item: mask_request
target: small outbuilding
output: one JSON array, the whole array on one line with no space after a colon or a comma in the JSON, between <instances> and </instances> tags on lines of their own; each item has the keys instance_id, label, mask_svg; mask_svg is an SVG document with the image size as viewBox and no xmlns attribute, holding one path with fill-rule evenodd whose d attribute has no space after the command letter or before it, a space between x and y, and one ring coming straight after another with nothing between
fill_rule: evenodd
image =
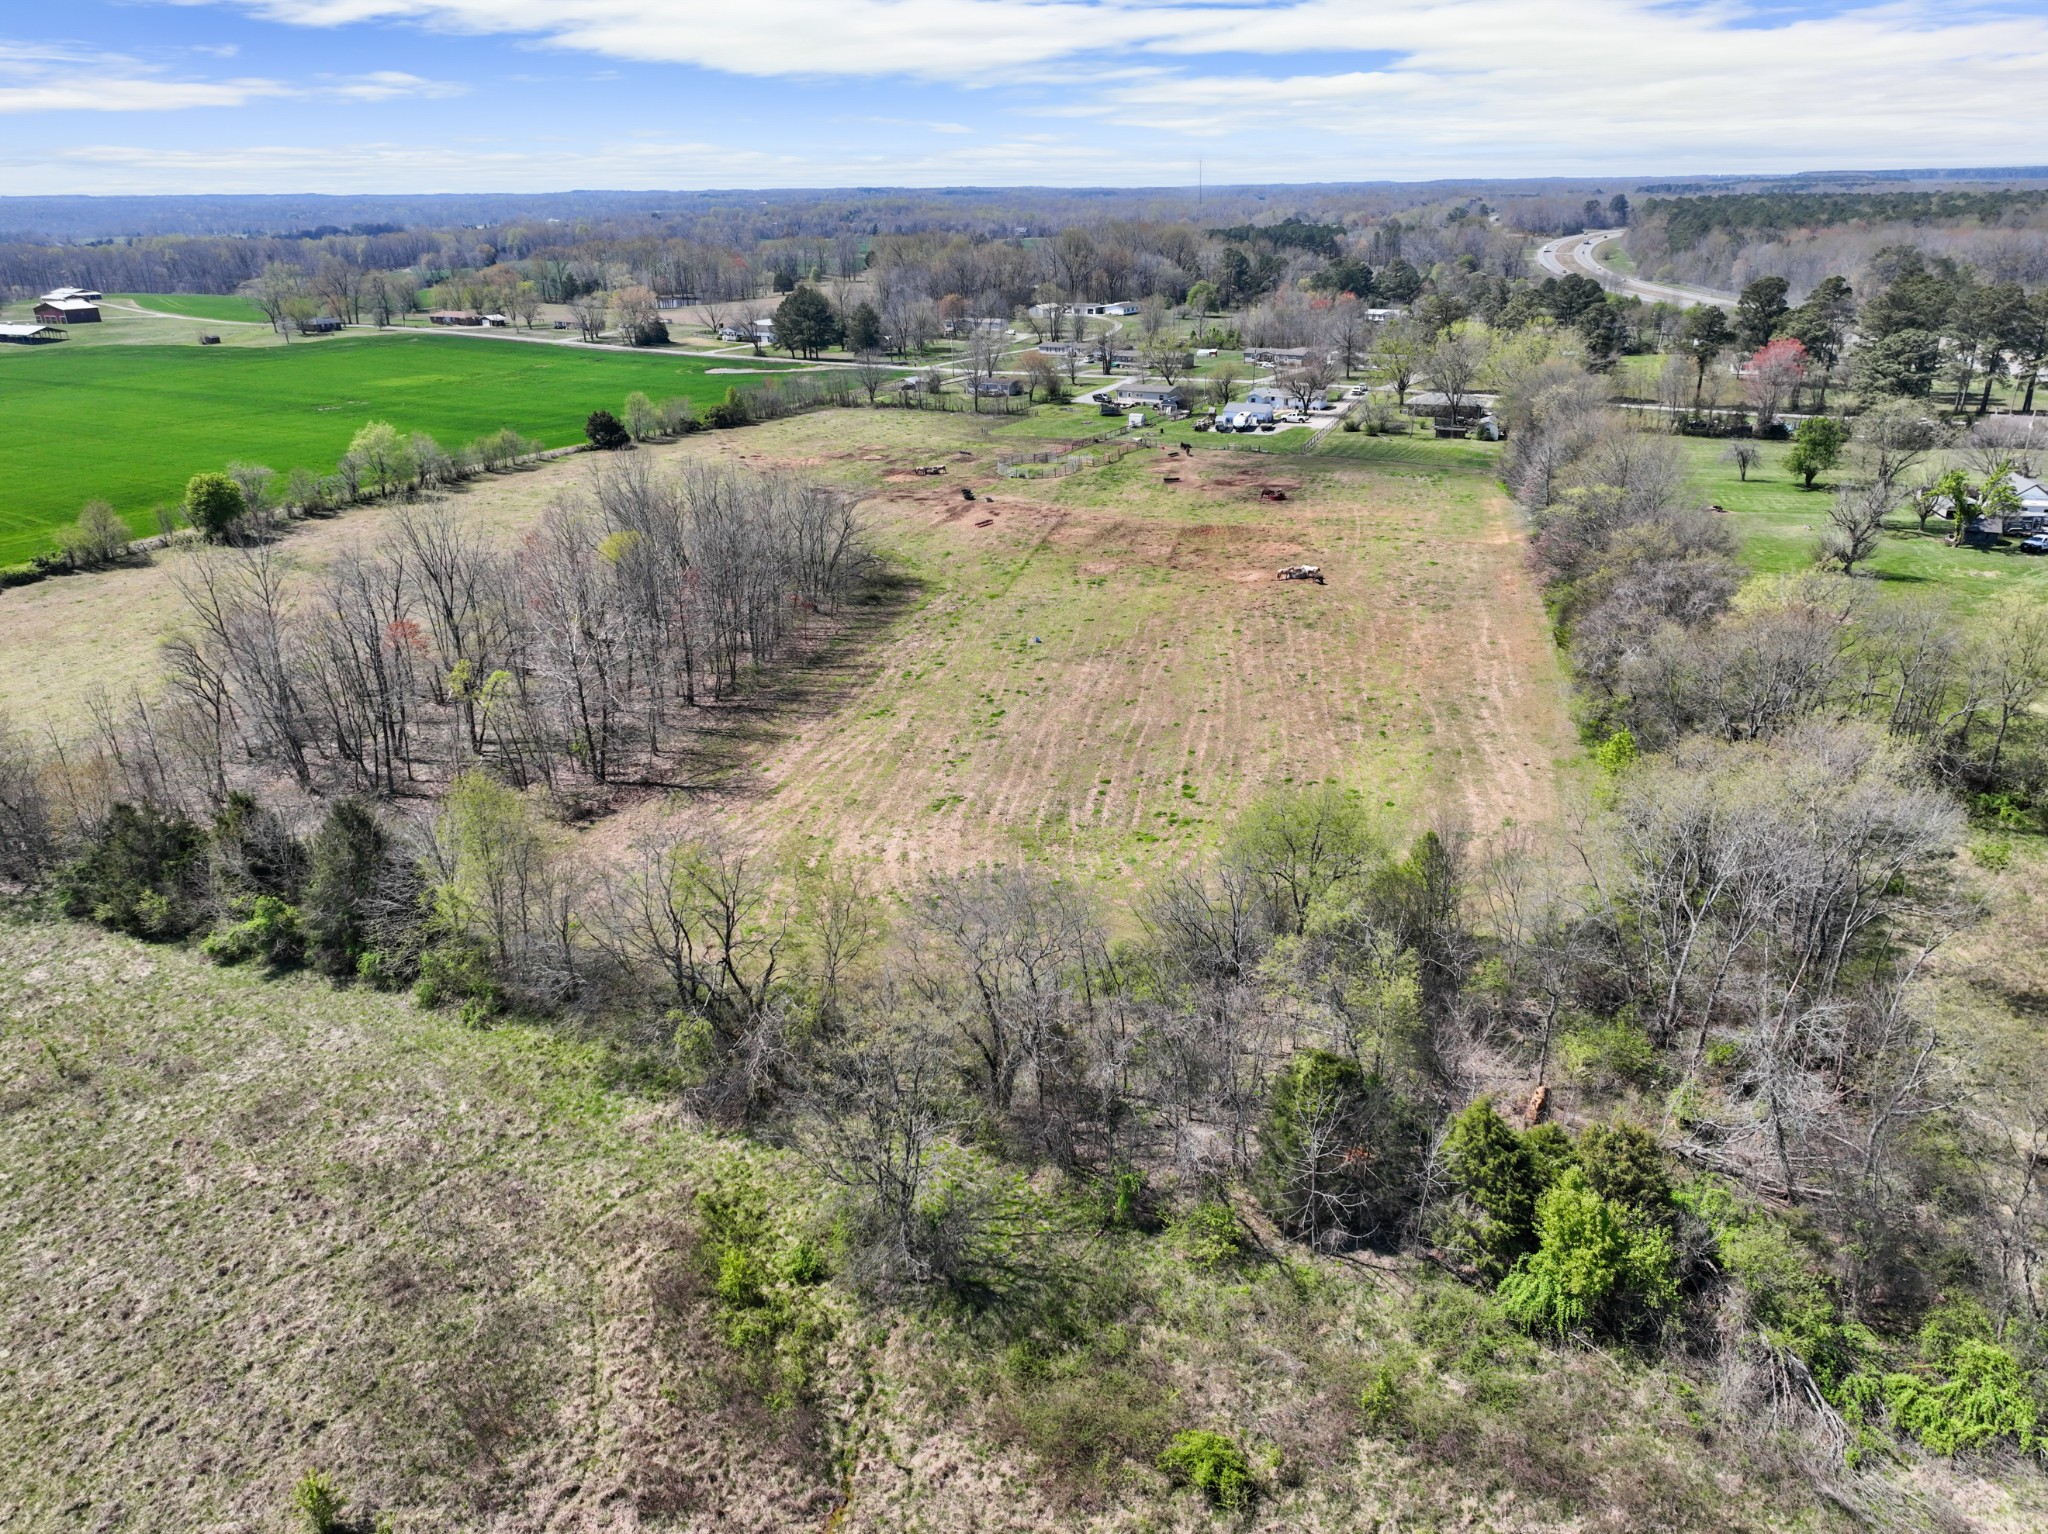
<instances>
[{"instance_id":1,"label":"small outbuilding","mask_svg":"<svg viewBox=\"0 0 2048 1534\"><path fill-rule=\"evenodd\" d=\"M75 287L59 287L41 296L42 301L54 303L78 300L96 304L104 296L100 291Z\"/></svg>"},{"instance_id":2,"label":"small outbuilding","mask_svg":"<svg viewBox=\"0 0 2048 1534\"><path fill-rule=\"evenodd\" d=\"M431 312L428 316L430 323L443 326L476 327L484 324L484 316L474 311L439 310Z\"/></svg>"},{"instance_id":3,"label":"small outbuilding","mask_svg":"<svg viewBox=\"0 0 2048 1534\"><path fill-rule=\"evenodd\" d=\"M15 344L39 344L64 340L65 332L56 326L40 323L30 324L0 324L0 342Z\"/></svg>"}]
</instances>

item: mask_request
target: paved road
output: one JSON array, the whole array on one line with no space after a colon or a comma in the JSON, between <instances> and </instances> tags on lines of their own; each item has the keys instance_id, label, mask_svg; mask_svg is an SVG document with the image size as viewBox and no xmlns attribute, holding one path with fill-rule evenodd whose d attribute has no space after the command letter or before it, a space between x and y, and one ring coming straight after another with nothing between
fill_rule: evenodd
<instances>
[{"instance_id":1,"label":"paved road","mask_svg":"<svg viewBox=\"0 0 2048 1534\"><path fill-rule=\"evenodd\" d=\"M1651 302L1670 302L1685 308L1704 303L1726 306L1734 304L1734 295L1683 285L1653 282L1617 273L1596 258L1597 247L1607 242L1625 237L1625 229L1605 229L1568 236L1543 244L1536 253L1537 264L1545 273L1560 277L1573 274L1587 275L1613 291L1640 297Z\"/></svg>"}]
</instances>

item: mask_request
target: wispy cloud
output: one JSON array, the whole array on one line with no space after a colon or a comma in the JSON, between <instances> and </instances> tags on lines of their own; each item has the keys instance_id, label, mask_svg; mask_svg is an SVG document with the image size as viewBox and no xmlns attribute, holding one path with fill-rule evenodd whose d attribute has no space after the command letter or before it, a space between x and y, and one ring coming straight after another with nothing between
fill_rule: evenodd
<instances>
[{"instance_id":1,"label":"wispy cloud","mask_svg":"<svg viewBox=\"0 0 2048 1534\"><path fill-rule=\"evenodd\" d=\"M402 71L376 71L353 77L323 77L312 93L351 101L380 102L403 98L439 99L467 94L471 87L462 83L427 79Z\"/></svg>"},{"instance_id":2,"label":"wispy cloud","mask_svg":"<svg viewBox=\"0 0 2048 1534\"><path fill-rule=\"evenodd\" d=\"M265 99L309 98L380 103L402 97L438 97L462 94L468 87L396 71L380 71L350 76L322 76L305 83L258 77L199 79L178 77L164 67L129 55L67 44L0 42L0 114L63 112L158 112L205 108L236 108Z\"/></svg>"},{"instance_id":3,"label":"wispy cloud","mask_svg":"<svg viewBox=\"0 0 2048 1534\"><path fill-rule=\"evenodd\" d=\"M1441 148L1491 144L1522 165L1524 151L1671 163L1700 159L1983 159L1985 144L2009 142L2048 71L2048 17L2035 0L1983 0L1964 6L1913 0L1789 14L1731 0L1675 5L1662 0L1189 0L758 0L742 6L678 5L674 0L182 0L234 5L273 21L312 27L402 22L455 33L497 35L634 62L684 64L750 78L906 79L953 86L1026 87L1046 93L1048 110L1173 131L1193 139L1275 128L1354 136L1356 150L1438 156ZM1260 71L1258 60L1285 55L1293 69ZM1329 61L1305 72L1299 58Z\"/></svg>"},{"instance_id":4,"label":"wispy cloud","mask_svg":"<svg viewBox=\"0 0 2048 1534\"><path fill-rule=\"evenodd\" d=\"M48 169L66 186L84 180L107 195L231 184L237 190L430 191L529 190L543 186L600 185L623 188L848 184L956 184L986 173L1010 179L1101 181L1122 159L1114 147L1009 135L988 143L927 142L902 149L849 150L821 155L778 152L724 142L620 137L571 146L500 141L460 144L389 140L330 143L262 143L214 148L108 143L70 145L30 157L0 148L0 179L12 184L23 174Z\"/></svg>"}]
</instances>

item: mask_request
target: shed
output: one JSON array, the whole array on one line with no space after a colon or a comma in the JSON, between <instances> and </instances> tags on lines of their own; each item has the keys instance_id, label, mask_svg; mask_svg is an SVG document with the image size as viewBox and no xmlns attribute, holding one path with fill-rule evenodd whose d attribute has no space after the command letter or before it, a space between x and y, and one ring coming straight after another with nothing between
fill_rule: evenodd
<instances>
[{"instance_id":1,"label":"shed","mask_svg":"<svg viewBox=\"0 0 2048 1534\"><path fill-rule=\"evenodd\" d=\"M79 300L96 303L104 296L100 291L76 287L60 287L41 295L42 301L54 303Z\"/></svg>"},{"instance_id":2,"label":"shed","mask_svg":"<svg viewBox=\"0 0 2048 1534\"><path fill-rule=\"evenodd\" d=\"M101 321L100 311L94 303L83 299L65 299L52 301L46 299L36 305L34 312L36 320L45 324L97 323Z\"/></svg>"},{"instance_id":3,"label":"shed","mask_svg":"<svg viewBox=\"0 0 2048 1534\"><path fill-rule=\"evenodd\" d=\"M45 324L0 324L0 342L16 344L37 344L65 340L65 333L57 327Z\"/></svg>"},{"instance_id":4,"label":"shed","mask_svg":"<svg viewBox=\"0 0 2048 1534\"><path fill-rule=\"evenodd\" d=\"M428 317L431 324L446 326L479 326L484 323L483 316L473 311L440 310L431 312Z\"/></svg>"}]
</instances>

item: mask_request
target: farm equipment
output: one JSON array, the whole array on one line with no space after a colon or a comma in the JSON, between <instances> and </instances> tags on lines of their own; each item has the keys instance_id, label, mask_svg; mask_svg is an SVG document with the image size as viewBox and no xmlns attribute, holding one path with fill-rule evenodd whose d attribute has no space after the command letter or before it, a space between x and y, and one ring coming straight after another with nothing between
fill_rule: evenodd
<instances>
[{"instance_id":1,"label":"farm equipment","mask_svg":"<svg viewBox=\"0 0 2048 1534\"><path fill-rule=\"evenodd\" d=\"M1324 576L1318 565L1294 565L1277 571L1277 578L1284 581L1292 580L1305 581L1312 581L1319 585L1326 584Z\"/></svg>"},{"instance_id":2,"label":"farm equipment","mask_svg":"<svg viewBox=\"0 0 2048 1534\"><path fill-rule=\"evenodd\" d=\"M948 473L947 465L942 465L915 466L912 471L915 475L922 477L942 476Z\"/></svg>"},{"instance_id":3,"label":"farm equipment","mask_svg":"<svg viewBox=\"0 0 2048 1534\"><path fill-rule=\"evenodd\" d=\"M963 500L970 502L975 500L975 493L971 487L967 486L961 486L960 491Z\"/></svg>"},{"instance_id":4,"label":"farm equipment","mask_svg":"<svg viewBox=\"0 0 2048 1534\"><path fill-rule=\"evenodd\" d=\"M1260 488L1260 499L1267 501L1283 501L1287 500L1286 492L1282 489L1272 486L1266 486Z\"/></svg>"}]
</instances>

